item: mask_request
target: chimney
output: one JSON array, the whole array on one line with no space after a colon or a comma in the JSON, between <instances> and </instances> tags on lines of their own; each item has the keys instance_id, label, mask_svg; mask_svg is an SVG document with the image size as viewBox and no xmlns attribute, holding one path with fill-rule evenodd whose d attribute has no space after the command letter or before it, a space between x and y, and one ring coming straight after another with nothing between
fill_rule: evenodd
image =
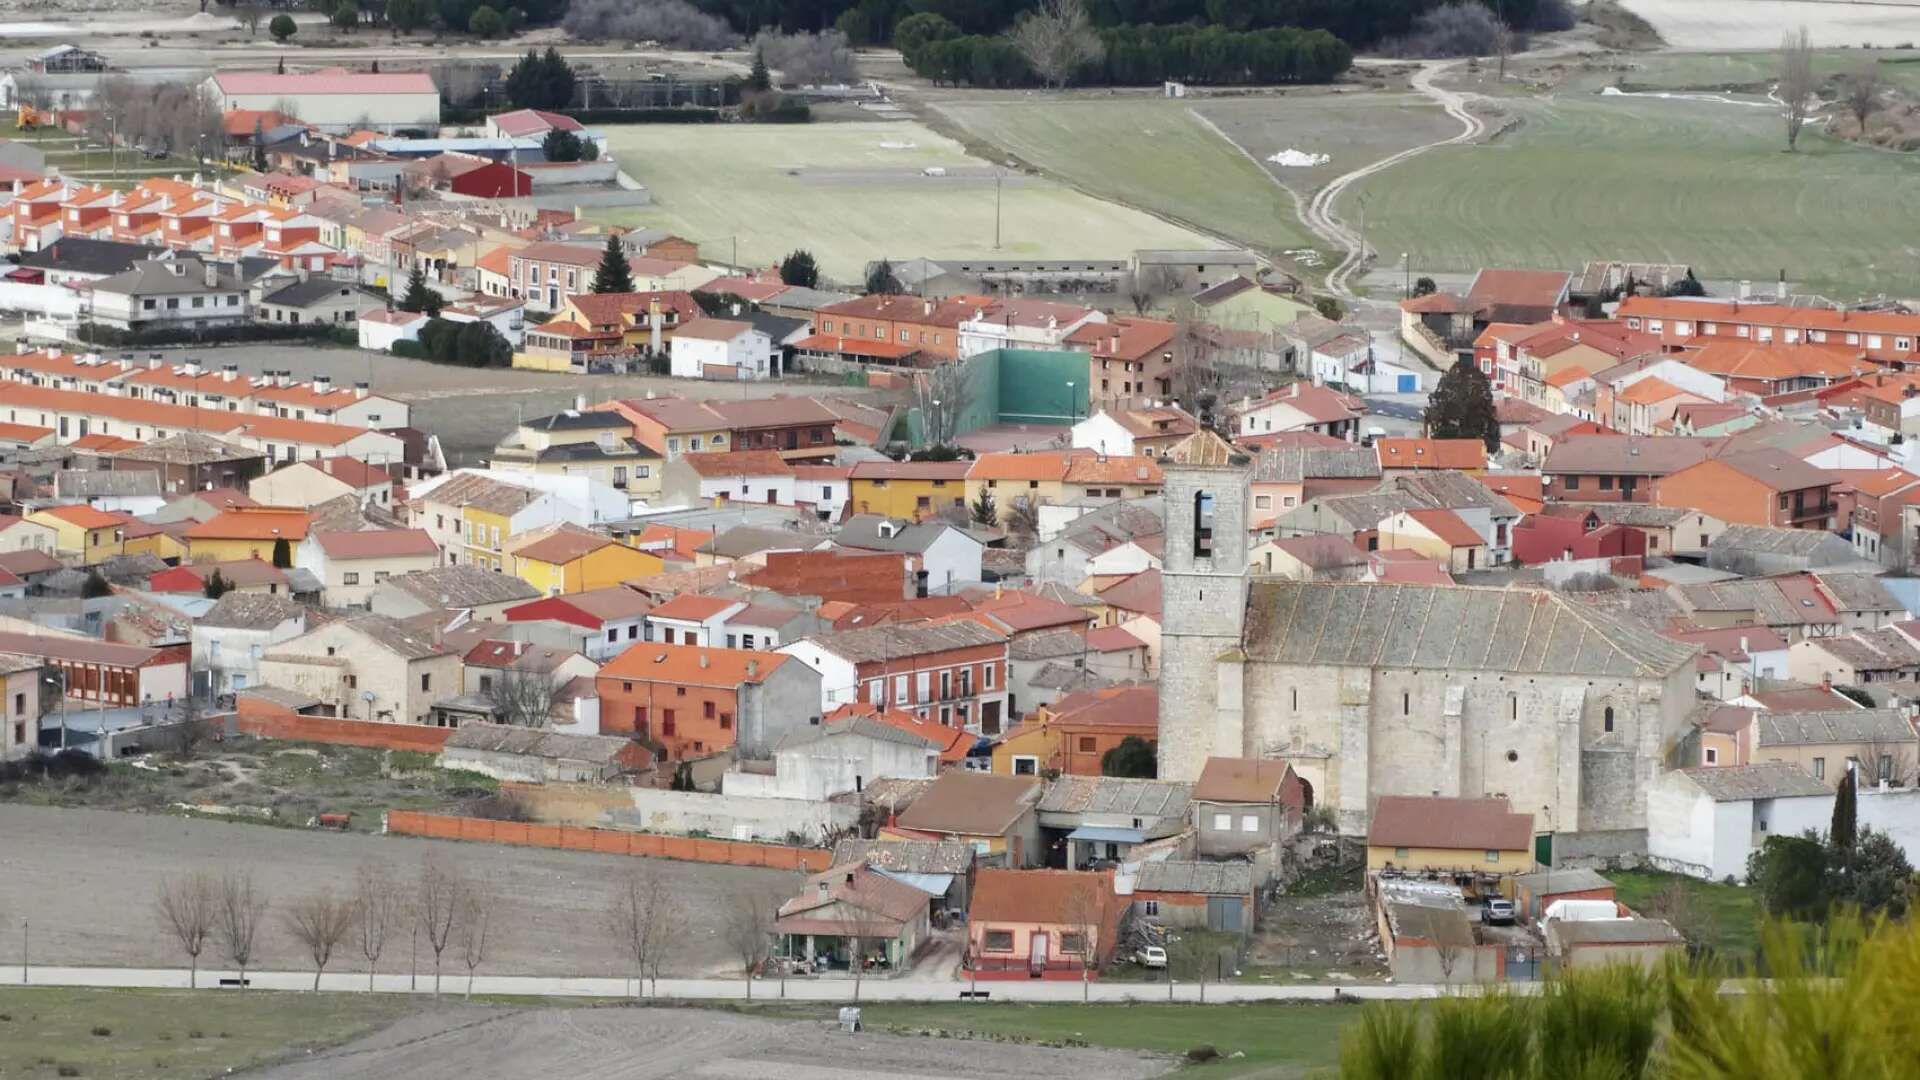
<instances>
[{"instance_id":1,"label":"chimney","mask_svg":"<svg viewBox=\"0 0 1920 1080\"><path fill-rule=\"evenodd\" d=\"M282 370L275 373L274 385L279 388L284 389L290 387L293 381L290 370Z\"/></svg>"},{"instance_id":2,"label":"chimney","mask_svg":"<svg viewBox=\"0 0 1920 1080\"><path fill-rule=\"evenodd\" d=\"M237 380L238 365L232 364L228 364L223 366L222 375L223 381L232 382Z\"/></svg>"},{"instance_id":3,"label":"chimney","mask_svg":"<svg viewBox=\"0 0 1920 1080\"><path fill-rule=\"evenodd\" d=\"M933 302L930 300L923 300L923 317L930 317L933 313Z\"/></svg>"},{"instance_id":4,"label":"chimney","mask_svg":"<svg viewBox=\"0 0 1920 1080\"><path fill-rule=\"evenodd\" d=\"M369 384L364 381L354 383L354 391L356 399L363 399L367 397L369 393Z\"/></svg>"},{"instance_id":5,"label":"chimney","mask_svg":"<svg viewBox=\"0 0 1920 1080\"><path fill-rule=\"evenodd\" d=\"M16 337L16 354L20 355L24 355L33 351L31 344L25 336Z\"/></svg>"},{"instance_id":6,"label":"chimney","mask_svg":"<svg viewBox=\"0 0 1920 1080\"><path fill-rule=\"evenodd\" d=\"M1778 274L1776 289L1776 298L1783 301L1787 298L1788 290L1786 272L1783 267Z\"/></svg>"},{"instance_id":7,"label":"chimney","mask_svg":"<svg viewBox=\"0 0 1920 1080\"><path fill-rule=\"evenodd\" d=\"M1752 288L1752 284L1750 280L1743 280L1739 282L1737 297L1741 300L1748 300L1751 296Z\"/></svg>"},{"instance_id":8,"label":"chimney","mask_svg":"<svg viewBox=\"0 0 1920 1080\"><path fill-rule=\"evenodd\" d=\"M573 408L577 412L582 412L586 411L587 405L587 399L585 394L575 394Z\"/></svg>"},{"instance_id":9,"label":"chimney","mask_svg":"<svg viewBox=\"0 0 1920 1080\"><path fill-rule=\"evenodd\" d=\"M312 387L315 393L324 395L332 392L331 376L317 374L312 377Z\"/></svg>"},{"instance_id":10,"label":"chimney","mask_svg":"<svg viewBox=\"0 0 1920 1080\"><path fill-rule=\"evenodd\" d=\"M829 895L829 884L823 881L817 884L818 895L823 898Z\"/></svg>"},{"instance_id":11,"label":"chimney","mask_svg":"<svg viewBox=\"0 0 1920 1080\"><path fill-rule=\"evenodd\" d=\"M758 664L757 660L749 659L746 664L746 674L748 678L753 678L757 677L758 671Z\"/></svg>"},{"instance_id":12,"label":"chimney","mask_svg":"<svg viewBox=\"0 0 1920 1080\"><path fill-rule=\"evenodd\" d=\"M181 372L188 377L198 377L201 373L201 366L197 361L189 359L182 365Z\"/></svg>"},{"instance_id":13,"label":"chimney","mask_svg":"<svg viewBox=\"0 0 1920 1080\"><path fill-rule=\"evenodd\" d=\"M218 284L218 272L216 267L210 264L203 264L204 284L207 288L215 288Z\"/></svg>"},{"instance_id":14,"label":"chimney","mask_svg":"<svg viewBox=\"0 0 1920 1080\"><path fill-rule=\"evenodd\" d=\"M156 370L160 368L161 362L158 357L149 357L147 364L148 370Z\"/></svg>"}]
</instances>

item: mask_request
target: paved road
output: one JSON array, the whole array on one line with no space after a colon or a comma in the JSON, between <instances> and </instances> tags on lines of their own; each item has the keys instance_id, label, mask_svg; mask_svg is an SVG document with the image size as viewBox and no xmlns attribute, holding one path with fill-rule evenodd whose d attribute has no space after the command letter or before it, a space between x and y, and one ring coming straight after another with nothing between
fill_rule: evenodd
<instances>
[{"instance_id":1,"label":"paved road","mask_svg":"<svg viewBox=\"0 0 1920 1080\"><path fill-rule=\"evenodd\" d=\"M1380 396L1369 397L1364 400L1369 414L1417 423L1422 421L1426 402L1425 395L1410 395Z\"/></svg>"},{"instance_id":2,"label":"paved road","mask_svg":"<svg viewBox=\"0 0 1920 1080\"><path fill-rule=\"evenodd\" d=\"M1172 1000L1189 1003L1225 1004L1265 1001L1408 1000L1442 996L1438 985L1359 984L1355 986L1220 984L1175 984ZM1166 984L1117 982L1028 981L996 981L977 984L994 1001L1073 1003L1085 999L1097 1002L1168 1002ZM588 977L553 977L477 974L472 982L474 994L614 998L637 996L634 980ZM91 987L186 989L190 983L186 969L34 967L26 972L26 985ZM968 984L938 977L909 976L896 979L865 979L859 987L859 998L871 1001L953 1001ZM847 1001L854 995L851 979L788 979L783 990L779 980L755 980L754 1000ZM649 983L644 996L675 1000L740 1001L747 997L743 979L659 979L657 995ZM314 986L310 971L249 971L248 982L252 988L306 991ZM374 991L432 993L432 978L430 972L413 981L405 974L375 975ZM320 989L332 992L367 992L369 983L364 973L340 972L323 975ZM449 995L467 992L465 967L451 962L441 989ZM200 972L199 987L212 988L232 971L207 967ZM22 986L22 969L16 964L0 970L0 986Z\"/></svg>"}]
</instances>

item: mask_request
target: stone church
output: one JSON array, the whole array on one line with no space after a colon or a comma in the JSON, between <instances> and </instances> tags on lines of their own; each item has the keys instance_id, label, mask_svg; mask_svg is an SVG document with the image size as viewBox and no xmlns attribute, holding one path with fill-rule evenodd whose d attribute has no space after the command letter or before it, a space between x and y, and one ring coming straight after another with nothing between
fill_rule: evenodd
<instances>
[{"instance_id":1,"label":"stone church","mask_svg":"<svg viewBox=\"0 0 1920 1080\"><path fill-rule=\"evenodd\" d=\"M1645 792L1688 725L1695 698L1693 649L1545 589L1298 582L1252 576L1249 564L1249 463L1217 441L1166 465L1159 741L1161 779L1194 780L1209 755L1283 759L1307 782L1313 804L1332 807L1342 833L1364 833L1372 801L1382 795L1505 796L1545 834L1645 829Z\"/></svg>"}]
</instances>

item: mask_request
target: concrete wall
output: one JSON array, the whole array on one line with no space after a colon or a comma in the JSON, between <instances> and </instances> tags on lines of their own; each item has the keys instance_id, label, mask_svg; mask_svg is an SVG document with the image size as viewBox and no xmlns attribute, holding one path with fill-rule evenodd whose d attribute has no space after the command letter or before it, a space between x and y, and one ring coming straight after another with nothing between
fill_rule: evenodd
<instances>
[{"instance_id":1,"label":"concrete wall","mask_svg":"<svg viewBox=\"0 0 1920 1080\"><path fill-rule=\"evenodd\" d=\"M388 813L386 825L389 833L461 840L546 847L648 857L816 872L827 869L831 862L831 851L771 844L742 843L716 839L667 836L608 829L493 821L395 810Z\"/></svg>"},{"instance_id":2,"label":"concrete wall","mask_svg":"<svg viewBox=\"0 0 1920 1080\"><path fill-rule=\"evenodd\" d=\"M1505 977L1502 950L1498 945L1461 946L1456 948L1450 973L1442 962L1442 953L1426 941L1402 939L1394 943L1389 961L1389 967L1394 981L1399 983L1460 985L1472 983L1498 982Z\"/></svg>"},{"instance_id":3,"label":"concrete wall","mask_svg":"<svg viewBox=\"0 0 1920 1080\"><path fill-rule=\"evenodd\" d=\"M795 833L811 842L824 841L829 833L854 827L859 813L855 806L790 799L760 798L635 788L629 790L633 806L608 810L604 821L617 828L676 834L702 833L714 837L753 841L784 841Z\"/></svg>"}]
</instances>

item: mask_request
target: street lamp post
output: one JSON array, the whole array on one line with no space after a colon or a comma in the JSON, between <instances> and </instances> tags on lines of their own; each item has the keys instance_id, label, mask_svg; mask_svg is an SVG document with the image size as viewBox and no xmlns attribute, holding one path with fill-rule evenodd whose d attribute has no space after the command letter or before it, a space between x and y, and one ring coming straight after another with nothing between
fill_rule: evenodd
<instances>
[{"instance_id":1,"label":"street lamp post","mask_svg":"<svg viewBox=\"0 0 1920 1080\"><path fill-rule=\"evenodd\" d=\"M1067 380L1065 384L1067 390L1069 402L1069 415L1070 427L1077 422L1077 402L1074 396L1074 388L1077 383L1073 380Z\"/></svg>"},{"instance_id":2,"label":"street lamp post","mask_svg":"<svg viewBox=\"0 0 1920 1080\"><path fill-rule=\"evenodd\" d=\"M1404 272L1405 284L1403 292L1403 297L1410 298L1412 294L1412 285L1410 265L1410 252L1403 252L1402 257Z\"/></svg>"}]
</instances>

